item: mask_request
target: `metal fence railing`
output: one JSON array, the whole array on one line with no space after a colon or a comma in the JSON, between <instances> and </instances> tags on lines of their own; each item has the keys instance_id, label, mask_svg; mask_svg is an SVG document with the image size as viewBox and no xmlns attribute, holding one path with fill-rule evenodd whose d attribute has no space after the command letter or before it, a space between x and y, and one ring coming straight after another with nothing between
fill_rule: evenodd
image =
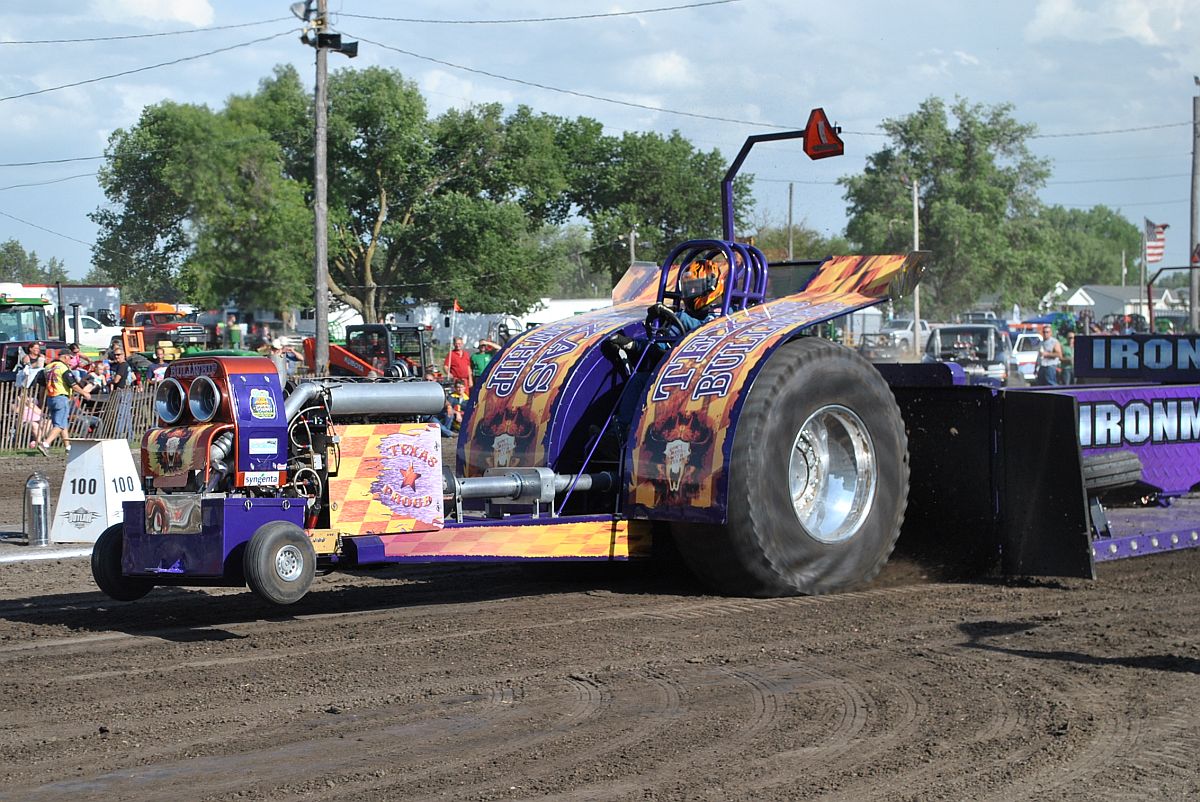
<instances>
[{"instance_id":1,"label":"metal fence railing","mask_svg":"<svg viewBox=\"0 0 1200 802\"><path fill-rule=\"evenodd\" d=\"M153 386L144 386L94 394L89 402L73 395L68 430L70 438L120 438L139 441L145 431L155 425ZM50 427L49 416L44 412L46 391L44 387L17 387L13 382L0 383L0 450L27 449L35 439L44 439Z\"/></svg>"}]
</instances>

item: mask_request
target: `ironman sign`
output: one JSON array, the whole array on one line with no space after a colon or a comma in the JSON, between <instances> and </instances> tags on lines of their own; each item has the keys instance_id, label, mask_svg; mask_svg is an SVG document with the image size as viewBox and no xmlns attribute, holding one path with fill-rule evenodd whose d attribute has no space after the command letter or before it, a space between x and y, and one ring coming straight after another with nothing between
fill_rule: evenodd
<instances>
[{"instance_id":1,"label":"ironman sign","mask_svg":"<svg viewBox=\"0 0 1200 802\"><path fill-rule=\"evenodd\" d=\"M803 146L805 153L813 160L843 155L844 151L844 145L839 135L841 128L831 125L825 113L823 108L814 108L811 112L804 131Z\"/></svg>"}]
</instances>

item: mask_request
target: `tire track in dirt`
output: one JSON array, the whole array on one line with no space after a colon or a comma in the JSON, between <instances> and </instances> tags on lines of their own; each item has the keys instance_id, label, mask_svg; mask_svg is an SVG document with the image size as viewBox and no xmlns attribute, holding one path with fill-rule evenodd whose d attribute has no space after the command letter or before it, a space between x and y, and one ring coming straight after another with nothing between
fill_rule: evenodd
<instances>
[{"instance_id":1,"label":"tire track in dirt","mask_svg":"<svg viewBox=\"0 0 1200 802\"><path fill-rule=\"evenodd\" d=\"M163 665L146 665L141 658L132 667L74 674L49 673L46 678L54 682L92 682L184 670L199 670L279 659L290 659L294 654L294 640L305 631L297 629L297 625L322 625L327 621L353 617L356 625L391 619L398 613L415 612L406 609L398 611L380 610L310 614L279 621L261 619L233 624L148 630L142 633L102 633L0 646L0 654L33 653L40 656L55 653L54 658L97 651L88 647L99 646L110 651L131 645L147 646L147 638L155 638L154 644L162 647L169 639L209 632L237 639L250 638L263 631L273 634L286 630L287 640L278 650L256 648L254 653L176 662ZM429 642L492 637L497 634L611 622L639 618L655 620L686 620L775 609L835 603L839 599L856 599L898 595L924 590L930 586L913 586L830 596L800 597L733 603L722 599L690 606L666 599L659 610L636 607L614 606L598 613L592 608L587 615L515 624L508 618L493 627L434 633L419 636L407 635L391 639L372 639L372 647L410 647ZM327 656L362 649L364 644L352 641L307 648L306 656ZM447 617L456 611L444 610Z\"/></svg>"},{"instance_id":2,"label":"tire track in dirt","mask_svg":"<svg viewBox=\"0 0 1200 802\"><path fill-rule=\"evenodd\" d=\"M744 762L744 752L777 725L790 697L800 692L834 695L836 713L832 726L833 733L849 744L854 734L866 725L868 704L862 696L830 684L826 675L787 663L788 673L782 678L744 669L723 667L701 670L698 679L710 674L735 680L743 698L741 709L746 712L732 732L711 734L705 747L691 742L682 758L647 770L543 796L543 800L571 800L575 802L606 801L629 796L639 797L648 790L685 774L694 781L696 776L721 775L721 769L731 761Z\"/></svg>"},{"instance_id":3,"label":"tire track in dirt","mask_svg":"<svg viewBox=\"0 0 1200 802\"><path fill-rule=\"evenodd\" d=\"M19 800L71 798L80 802L118 800L125 802L159 802L163 797L162 783L175 787L186 786L197 794L220 795L243 790L249 777L257 789L306 795L327 780L355 767L364 772L395 763L399 747L403 756L425 761L405 771L405 781L462 773L475 763L484 764L523 750L593 716L606 702L605 690L584 677L568 677L562 684L569 690L567 704L538 702L539 706L551 709L552 718L537 727L522 727L509 737L497 737L495 730L517 724L509 708L484 705L496 714L479 716L474 708L413 723L409 711L374 711L358 717L357 736L350 741L346 733L294 740L265 748L254 748L223 755L186 758L22 789ZM463 747L444 750L437 745L449 737L463 742ZM314 780L296 784L297 766ZM449 754L469 754L465 757L450 758ZM353 745L353 752L347 752L347 740Z\"/></svg>"},{"instance_id":4,"label":"tire track in dirt","mask_svg":"<svg viewBox=\"0 0 1200 802\"><path fill-rule=\"evenodd\" d=\"M908 744L927 717L929 706L927 700L911 688L909 683L891 676L878 665L862 661L863 654L857 660L824 656L794 663L837 687L845 698L861 700L861 723L838 734L819 745L779 751L754 761L754 778L738 786L751 798L786 784L806 786L812 783L834 763L843 771L872 761L879 755ZM891 652L878 651L873 654L886 663L892 659ZM873 690L872 686L885 688L886 693Z\"/></svg>"},{"instance_id":5,"label":"tire track in dirt","mask_svg":"<svg viewBox=\"0 0 1200 802\"><path fill-rule=\"evenodd\" d=\"M590 766L602 766L605 758L648 743L659 736L665 728L676 725L683 711L683 698L678 680L655 671L620 672L620 675L648 683L652 692L651 707L647 709L640 694L629 696L623 691L627 686L616 686L607 682L608 696L605 706L607 716L596 716L586 728L579 728L555 740L531 762L527 761L519 767L519 774L511 774L472 784L455 786L454 793L458 797L477 796L483 798L504 793L512 787L528 788L539 781L544 784L562 780L563 766L571 766L574 780L581 781L580 774ZM608 717L629 728L616 734L603 728ZM407 796L403 798L419 799L445 797L441 793L430 796ZM397 789L389 787L388 791L393 794Z\"/></svg>"}]
</instances>

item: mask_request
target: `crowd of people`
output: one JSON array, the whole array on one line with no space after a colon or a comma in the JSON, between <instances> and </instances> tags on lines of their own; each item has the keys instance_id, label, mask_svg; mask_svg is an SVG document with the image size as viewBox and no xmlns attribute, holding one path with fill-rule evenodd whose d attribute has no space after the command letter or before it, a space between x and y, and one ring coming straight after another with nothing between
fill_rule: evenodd
<instances>
[{"instance_id":1,"label":"crowd of people","mask_svg":"<svg viewBox=\"0 0 1200 802\"><path fill-rule=\"evenodd\" d=\"M472 387L481 377L499 348L498 344L490 340L479 340L474 354L467 354L462 337L454 337L452 346L443 363L444 374L449 378L451 388L447 395L444 410L440 413L430 417L427 421L439 424L443 438L457 438L468 405ZM439 377L432 371L428 371L424 378L428 381L439 381Z\"/></svg>"},{"instance_id":2,"label":"crowd of people","mask_svg":"<svg viewBox=\"0 0 1200 802\"><path fill-rule=\"evenodd\" d=\"M83 403L93 401L93 394L110 394L116 390L137 386L144 381L160 381L166 368L165 352L160 348L153 363L139 355L138 360L146 365L133 366L119 343L93 360L84 355L78 343L74 343L51 357L40 343L34 342L20 352L15 366L17 387L32 391L21 394L16 402L23 440L46 456L57 441L69 450L70 442L70 421L73 416L81 417L84 431L93 431L101 421ZM117 419L117 431L132 434L132 407L119 409ZM35 399L44 393L44 407L39 407Z\"/></svg>"}]
</instances>

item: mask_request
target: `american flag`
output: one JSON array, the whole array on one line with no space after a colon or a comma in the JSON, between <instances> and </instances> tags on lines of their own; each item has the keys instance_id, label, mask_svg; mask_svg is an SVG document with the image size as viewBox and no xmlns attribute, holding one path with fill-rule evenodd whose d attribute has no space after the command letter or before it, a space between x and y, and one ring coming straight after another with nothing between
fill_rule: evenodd
<instances>
[{"instance_id":1,"label":"american flag","mask_svg":"<svg viewBox=\"0 0 1200 802\"><path fill-rule=\"evenodd\" d=\"M1169 228L1167 224L1157 224L1145 218L1145 255L1147 264L1162 261L1165 247L1165 230Z\"/></svg>"}]
</instances>

